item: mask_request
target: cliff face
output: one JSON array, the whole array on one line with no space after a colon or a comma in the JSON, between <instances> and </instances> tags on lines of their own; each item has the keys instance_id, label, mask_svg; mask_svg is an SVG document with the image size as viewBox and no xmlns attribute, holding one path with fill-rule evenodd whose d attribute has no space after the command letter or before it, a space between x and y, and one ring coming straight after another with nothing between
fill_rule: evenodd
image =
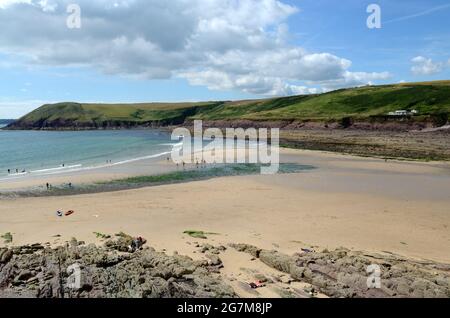
<instances>
[{"instance_id":1,"label":"cliff face","mask_svg":"<svg viewBox=\"0 0 450 318\"><path fill-rule=\"evenodd\" d=\"M277 128L283 130L306 130L327 129L331 130L336 129L351 129L373 131L379 130L396 132L419 131L424 129L440 127L444 125L436 125L430 117L420 121L415 121L411 120L407 121L395 120L376 121L372 120L355 122L348 126L344 126L341 122L337 121L330 122L296 121L264 121L242 120L204 121L203 128L218 128L222 129L229 128ZM161 128L175 126L193 127L193 120L188 119L186 120L172 120L141 122L118 120L98 122L93 121L89 122L82 122L67 120L60 120L31 122L17 121L5 126L4 129L9 130L50 130L54 131L58 130L62 131L66 130L70 131L79 130L107 130Z\"/></svg>"},{"instance_id":2,"label":"cliff face","mask_svg":"<svg viewBox=\"0 0 450 318\"><path fill-rule=\"evenodd\" d=\"M173 125L178 125L184 122L174 120L141 122L122 120L92 121L83 121L60 119L56 119L54 120L41 120L33 122L19 120L8 125L6 129L13 130L85 130L108 129L122 129L145 128L155 128Z\"/></svg>"}]
</instances>

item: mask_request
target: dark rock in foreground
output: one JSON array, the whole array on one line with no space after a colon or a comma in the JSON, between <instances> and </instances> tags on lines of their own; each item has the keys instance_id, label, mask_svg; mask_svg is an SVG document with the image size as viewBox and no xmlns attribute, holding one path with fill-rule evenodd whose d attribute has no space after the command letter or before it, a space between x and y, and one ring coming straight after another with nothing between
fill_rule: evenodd
<instances>
[{"instance_id":1,"label":"dark rock in foreground","mask_svg":"<svg viewBox=\"0 0 450 318\"><path fill-rule=\"evenodd\" d=\"M244 244L233 244L232 247L239 251L248 253L257 258L262 262L271 267L288 274L297 281L309 283L318 291L330 297L361 298L383 298L390 297L413 298L450 298L450 265L430 262L410 260L394 254L382 255L354 252L343 248L331 252L326 250L322 252L308 251L290 256L274 251L263 250L253 246ZM372 265L376 265L380 270L380 288L368 288L368 281L372 274L366 270Z\"/></svg>"},{"instance_id":2,"label":"dark rock in foreground","mask_svg":"<svg viewBox=\"0 0 450 318\"><path fill-rule=\"evenodd\" d=\"M235 297L235 292L220 279L215 268L207 261L195 261L188 257L177 255L171 256L158 252L151 248L145 248L132 253L127 252L129 240L123 237L115 241L108 241L103 248L92 245L85 246L74 240L66 246L53 249L45 248L39 244L8 249L4 248L0 249L0 298L18 298L23 297L36 298L150 298ZM79 268L80 277L79 284L75 284L74 274L74 268Z\"/></svg>"},{"instance_id":3,"label":"dark rock in foreground","mask_svg":"<svg viewBox=\"0 0 450 318\"><path fill-rule=\"evenodd\" d=\"M236 297L235 291L221 280L219 269L223 267L222 261L218 255L225 247L202 246L202 251L208 259L201 261L195 261L188 257L177 254L170 256L147 247L131 253L130 248L133 244L133 238L124 234L113 240L107 241L103 247L92 245L87 246L75 240L63 247L51 249L38 244L9 248L0 248L0 298L143 298L183 298L198 297L207 298ZM312 286L309 292L313 296L317 291L330 297L367 298L397 297L432 298L450 298L450 265L408 259L392 254L372 254L341 249L318 252L306 249L301 253L291 256L275 251L264 250L247 244L234 244L230 245L239 251L247 253L269 266L290 275L287 284L292 280L308 283ZM368 283L373 272L367 270L373 265L379 268L380 288L370 288ZM79 268L79 281L73 278Z\"/></svg>"}]
</instances>

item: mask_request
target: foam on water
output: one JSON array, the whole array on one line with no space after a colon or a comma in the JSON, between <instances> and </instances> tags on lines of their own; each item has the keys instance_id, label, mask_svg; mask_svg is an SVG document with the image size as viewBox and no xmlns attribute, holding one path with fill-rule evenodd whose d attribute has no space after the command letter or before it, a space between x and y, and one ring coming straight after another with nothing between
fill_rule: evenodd
<instances>
[{"instance_id":1,"label":"foam on water","mask_svg":"<svg viewBox=\"0 0 450 318\"><path fill-rule=\"evenodd\" d=\"M61 171L63 170L77 168L82 167L82 165L80 164L78 165L66 166L56 167L58 168L53 168L38 170L30 171L30 173L44 173L54 171Z\"/></svg>"},{"instance_id":2,"label":"foam on water","mask_svg":"<svg viewBox=\"0 0 450 318\"><path fill-rule=\"evenodd\" d=\"M110 167L165 156L171 153L173 147L179 146L179 143L170 143L170 134L155 130L128 130L124 131L101 131L59 132L25 131L0 131L0 180L10 180L32 175L50 175ZM20 170L25 172L7 174L8 168L12 171Z\"/></svg>"}]
</instances>

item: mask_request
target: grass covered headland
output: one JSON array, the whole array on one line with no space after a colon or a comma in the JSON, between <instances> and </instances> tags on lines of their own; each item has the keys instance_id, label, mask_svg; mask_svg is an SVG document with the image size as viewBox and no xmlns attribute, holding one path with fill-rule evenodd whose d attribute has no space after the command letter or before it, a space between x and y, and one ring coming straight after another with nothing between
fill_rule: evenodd
<instances>
[{"instance_id":1,"label":"grass covered headland","mask_svg":"<svg viewBox=\"0 0 450 318\"><path fill-rule=\"evenodd\" d=\"M351 126L356 122L375 123L393 122L398 124L425 123L429 126L438 127L444 125L448 122L450 110L450 81L438 81L436 82L414 83L353 88L339 90L327 93L256 100L234 101L221 101L190 103L153 103L131 104L89 104L69 102L44 105L9 125L8 129L100 129L146 127L158 127L188 123L195 119L224 124L232 122L270 123L279 122L281 126L295 123L334 123L345 128ZM418 111L414 116L388 117L389 112L394 112L399 110Z\"/></svg>"}]
</instances>

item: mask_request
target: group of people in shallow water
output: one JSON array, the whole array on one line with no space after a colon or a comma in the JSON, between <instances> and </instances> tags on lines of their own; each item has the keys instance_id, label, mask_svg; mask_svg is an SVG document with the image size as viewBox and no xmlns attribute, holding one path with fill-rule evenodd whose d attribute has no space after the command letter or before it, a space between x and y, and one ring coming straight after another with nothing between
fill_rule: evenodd
<instances>
[{"instance_id":1,"label":"group of people in shallow water","mask_svg":"<svg viewBox=\"0 0 450 318\"><path fill-rule=\"evenodd\" d=\"M20 171L18 170L20 169L15 169L15 172L16 174L21 173L25 173L28 172L24 169ZM8 171L8 174L13 174L14 172L14 171L10 169L6 170Z\"/></svg>"},{"instance_id":2,"label":"group of people in shallow water","mask_svg":"<svg viewBox=\"0 0 450 318\"><path fill-rule=\"evenodd\" d=\"M196 168L202 167L203 168L207 166L207 164L206 160L202 160L200 161L197 157L196 162ZM182 163L183 168L187 167L186 166L186 164L183 160ZM170 160L169 156L168 158L167 156L167 162L171 161ZM175 165L178 167L181 165L178 163Z\"/></svg>"},{"instance_id":3,"label":"group of people in shallow water","mask_svg":"<svg viewBox=\"0 0 450 318\"><path fill-rule=\"evenodd\" d=\"M20 170L16 168L15 171L15 172L11 169L7 169L7 171L9 175L12 174L27 173L27 171L28 170L24 169L20 171ZM64 162L61 166L63 169L65 166Z\"/></svg>"}]
</instances>

